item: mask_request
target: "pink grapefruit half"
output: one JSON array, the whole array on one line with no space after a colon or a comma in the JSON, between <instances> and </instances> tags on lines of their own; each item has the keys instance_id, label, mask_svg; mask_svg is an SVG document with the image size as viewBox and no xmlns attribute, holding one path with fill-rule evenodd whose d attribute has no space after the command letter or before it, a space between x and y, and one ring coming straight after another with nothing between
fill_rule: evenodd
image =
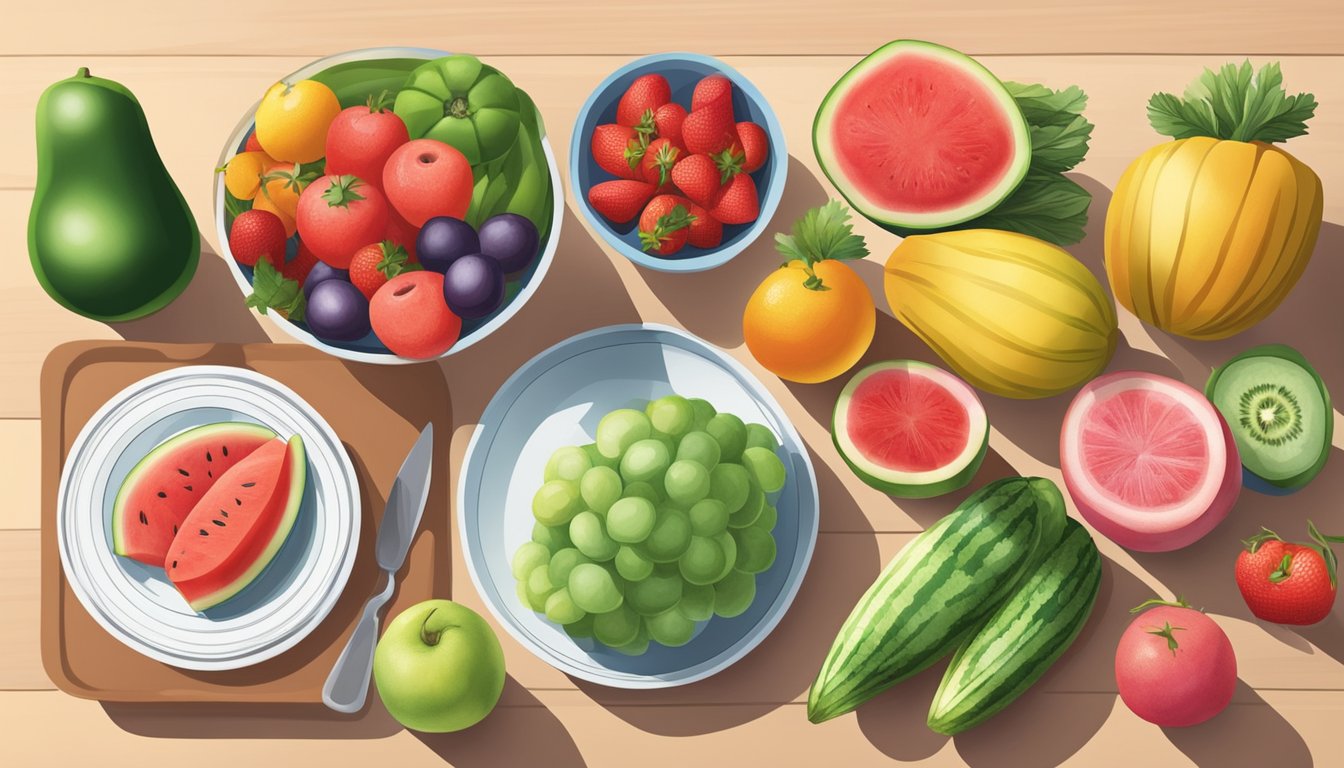
<instances>
[{"instance_id":1,"label":"pink grapefruit half","mask_svg":"<svg viewBox=\"0 0 1344 768\"><path fill-rule=\"evenodd\" d=\"M1083 517L1097 530L1123 546L1140 551L1169 551L1191 545L1225 519L1240 491L1240 460L1233 437L1222 416L1199 391L1173 379L1138 371L1121 371L1098 377L1080 390L1065 416L1061 438L1061 466L1066 486Z\"/></svg>"}]
</instances>

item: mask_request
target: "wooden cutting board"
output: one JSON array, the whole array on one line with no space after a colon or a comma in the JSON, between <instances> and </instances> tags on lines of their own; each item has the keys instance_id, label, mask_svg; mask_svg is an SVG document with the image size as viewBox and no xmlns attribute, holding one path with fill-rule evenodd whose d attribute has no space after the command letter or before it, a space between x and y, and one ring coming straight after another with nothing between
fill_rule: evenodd
<instances>
[{"instance_id":1,"label":"wooden cutting board","mask_svg":"<svg viewBox=\"0 0 1344 768\"><path fill-rule=\"evenodd\" d=\"M238 702L280 704L320 704L322 684L359 618L364 602L383 585L373 554L376 532L394 477L421 428L432 420L439 429L434 450L434 474L424 518L386 617L423 600L451 595L449 449L452 420L447 385L438 365L382 366L346 362L301 345L233 344L164 345L139 343L75 342L57 347L45 360L41 380L42 521L41 550L41 646L45 671L60 689L77 697L118 702ZM91 415L120 390L154 373L188 365L227 365L249 369L273 378L294 390L328 421L350 454L360 489L362 522L356 562L341 598L321 625L291 650L262 663L235 671L204 672L178 669L142 656L104 631L81 605L63 574L57 542L57 495L62 466L71 445Z\"/></svg>"}]
</instances>

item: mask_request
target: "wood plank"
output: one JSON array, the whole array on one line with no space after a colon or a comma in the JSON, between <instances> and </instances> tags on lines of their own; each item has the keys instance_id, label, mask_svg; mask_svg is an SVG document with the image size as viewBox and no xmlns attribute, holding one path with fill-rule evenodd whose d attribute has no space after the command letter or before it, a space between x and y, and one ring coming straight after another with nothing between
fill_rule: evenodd
<instances>
[{"instance_id":1,"label":"wood plank","mask_svg":"<svg viewBox=\"0 0 1344 768\"><path fill-rule=\"evenodd\" d=\"M699 708L622 705L601 706L582 691L523 691L510 683L505 700L482 724L457 734L429 735L400 730L379 707L356 719L338 718L320 710L242 713L222 718L210 710L113 707L49 692L0 693L0 715L7 724L6 756L13 765L63 765L94 761L109 768L143 765L145 761L229 768L244 763L319 765L477 766L546 765L561 768L588 765L686 766L713 756L714 764L819 764L842 755L845 766L884 766L896 761L932 766L1106 766L1140 763L1165 766L1270 764L1291 768L1327 764L1338 743L1339 694L1278 691L1255 693L1241 685L1230 708L1207 724L1188 729L1159 729L1134 717L1113 694L1059 694L1049 708L1028 712L1010 711L972 731L952 739L929 732L923 723L931 688L903 699L889 696L873 708L814 727L806 722L803 705L713 705Z\"/></svg>"},{"instance_id":2,"label":"wood plank","mask_svg":"<svg viewBox=\"0 0 1344 768\"><path fill-rule=\"evenodd\" d=\"M691 686L656 691L618 691L573 680L531 655L498 625L473 586L458 543L454 541L453 597L487 617L503 641L508 669L520 686L532 690L580 688L606 705L687 706L765 702L776 704L805 701L807 689L838 628L885 563L911 538L911 534L834 533L822 533L803 588L780 626L751 654L719 675ZM1204 604L1228 633L1239 655L1241 679L1254 688L1344 691L1344 618L1337 614L1316 627L1292 629L1255 623L1238 596L1236 603ZM4 530L0 537L0 613L13 619L0 626L0 689L51 688L41 667L38 631L39 597L37 532ZM1111 671L1115 644L1131 618L1127 610L1153 595L1156 588L1108 559L1101 592L1092 619L1074 646L1038 685L1046 693L1115 692ZM1193 580L1187 579L1172 586L1187 588ZM901 690L918 689L913 683Z\"/></svg>"},{"instance_id":3,"label":"wood plank","mask_svg":"<svg viewBox=\"0 0 1344 768\"><path fill-rule=\"evenodd\" d=\"M0 95L13 104L32 104L46 84L83 63L125 82L140 94L167 164L196 214L209 252L219 240L213 228L211 176L224 135L269 81L303 64L301 58L54 58L1 59ZM207 257L186 297L152 318L112 327L64 312L42 292L28 269L0 272L0 324L25 328L0 348L0 418L37 416L36 373L47 350L72 338L130 338L165 341L286 339L268 320L244 309L225 263ZM1095 269L1100 269L1100 227L1110 188L1131 159L1160 139L1145 126L1144 102L1153 89L1181 87L1206 62L1185 57L997 57L989 63L1002 77L1082 86L1091 95L1089 115L1098 126L1089 158L1079 169L1079 180L1094 193L1092 237L1072 250ZM674 322L743 357L739 310L774 256L769 238L764 238L729 266L701 275L663 275L639 270L617 255L607 253L619 279L616 293L592 293L590 317L622 316L634 301L636 317ZM821 96L853 59L844 57L736 57L728 60L770 95L792 149L789 185L775 221L778 228L833 193L809 149L812 115ZM535 96L547 120L553 147L563 168L574 115L593 85L620 63L619 57L517 57L507 61L508 72ZM1251 334L1269 340L1300 339L1312 360L1339 359L1327 327L1303 324L1306 317L1332 317L1331 266L1318 258L1288 306ZM1117 362L1140 367L1158 362L1151 355L1174 355L1195 381L1217 355L1226 356L1247 340L1196 346L1163 337L1127 317L1122 327L1128 342ZM1344 187L1344 116L1340 110L1323 110L1313 122L1311 135L1293 141L1292 152L1316 169L1328 189ZM23 152L0 175L0 208L0 230L14 252L26 251L26 221L35 175L33 155ZM1314 92L1323 104L1344 103L1344 58L1301 57L1285 62L1290 87ZM816 419L799 425L814 445L825 441L824 426L837 386L802 387L778 385L768 376L773 391L798 399ZM859 266L880 294L880 264L897 240L865 221L856 228L868 238L875 256ZM874 353L925 356L928 352L896 323L883 323ZM1321 254L1344 248L1344 197L1327 196ZM577 214L567 217L562 260L588 259L587 226ZM1000 410L1016 422L1059 413L1057 399L1023 405L999 400ZM31 127L22 121L0 123L0 140L12 146L28 146ZM474 358L504 379L498 344ZM1012 441L1031 431L1023 422L1005 433ZM529 343L518 351L524 360L535 350Z\"/></svg>"},{"instance_id":4,"label":"wood plank","mask_svg":"<svg viewBox=\"0 0 1344 768\"><path fill-rule=\"evenodd\" d=\"M1298 0L1268 8L1251 0L1194 0L1180 5L1151 0L1081 7L1066 0L1048 0L1014 5L977 0L955 4L890 4L867 0L843 0L822 5L812 0L752 0L730 3L689 0L656 21L656 44L640 37L617 5L601 0L556 3L543 0L500 0L486 5L436 4L413 0L395 0L374 5L348 0L306 0L276 5L252 1L225 6L199 3L167 4L136 0L119 5L116 17L95 23L107 7L90 0L76 0L66 5L34 5L0 32L0 49L12 54L91 53L106 54L316 55L389 43L451 48L489 54L541 53L563 55L578 51L635 56L651 50L694 50L717 54L861 54L897 36L934 40L976 53L1058 53L1082 51L1112 53L1338 53L1344 50L1344 22L1332 0Z\"/></svg>"},{"instance_id":5,"label":"wood plank","mask_svg":"<svg viewBox=\"0 0 1344 768\"><path fill-rule=\"evenodd\" d=\"M34 419L0 419L0 487L6 488L6 503L0 506L0 531L21 529L25 530L38 529L40 522L40 454L38 449L40 441L39 422Z\"/></svg>"}]
</instances>

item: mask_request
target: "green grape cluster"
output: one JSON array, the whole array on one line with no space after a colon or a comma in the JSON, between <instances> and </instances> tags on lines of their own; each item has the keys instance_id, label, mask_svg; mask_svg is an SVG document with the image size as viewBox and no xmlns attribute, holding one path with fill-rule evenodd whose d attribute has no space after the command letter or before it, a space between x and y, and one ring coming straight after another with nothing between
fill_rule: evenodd
<instances>
[{"instance_id":1,"label":"green grape cluster","mask_svg":"<svg viewBox=\"0 0 1344 768\"><path fill-rule=\"evenodd\" d=\"M591 638L625 654L643 654L651 642L677 647L689 641L700 621L743 614L756 596L756 575L770 568L777 554L773 533L778 513L767 497L783 488L787 470L777 454L778 441L768 428L716 410L705 400L670 395L650 402L644 410L618 409L600 419L592 445L560 447L549 459L531 506L535 521L531 539L518 548L511 563L520 602L564 627L573 638Z\"/></svg>"}]
</instances>

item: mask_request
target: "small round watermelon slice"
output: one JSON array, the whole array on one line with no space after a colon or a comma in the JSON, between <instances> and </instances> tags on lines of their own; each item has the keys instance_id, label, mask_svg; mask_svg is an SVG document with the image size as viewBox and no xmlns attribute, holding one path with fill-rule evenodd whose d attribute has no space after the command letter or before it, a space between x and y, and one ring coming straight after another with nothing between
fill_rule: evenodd
<instances>
[{"instance_id":1,"label":"small round watermelon slice","mask_svg":"<svg viewBox=\"0 0 1344 768\"><path fill-rule=\"evenodd\" d=\"M1122 371L1096 378L1080 390L1065 416L1061 438L1061 467L1067 489L1084 518L1097 530L1123 546L1140 551L1169 551L1188 546L1208 533L1227 516L1241 489L1241 468L1237 448L1227 423L1202 393L1176 380L1144 372Z\"/></svg>"},{"instance_id":2,"label":"small round watermelon slice","mask_svg":"<svg viewBox=\"0 0 1344 768\"><path fill-rule=\"evenodd\" d=\"M974 390L962 380L936 366L908 359L876 363L857 373L840 393L833 415L832 436L841 455L854 472L870 486L900 498L930 498L964 487L978 470L988 447L988 418Z\"/></svg>"},{"instance_id":3,"label":"small round watermelon slice","mask_svg":"<svg viewBox=\"0 0 1344 768\"><path fill-rule=\"evenodd\" d=\"M978 62L952 49L920 41L900 40L887 44L859 62L836 83L821 104L813 125L813 146L822 170L853 207L878 224L901 231L924 231L951 227L985 214L1007 198L1023 182L1031 161L1031 142L1027 122L1007 88Z\"/></svg>"}]
</instances>

